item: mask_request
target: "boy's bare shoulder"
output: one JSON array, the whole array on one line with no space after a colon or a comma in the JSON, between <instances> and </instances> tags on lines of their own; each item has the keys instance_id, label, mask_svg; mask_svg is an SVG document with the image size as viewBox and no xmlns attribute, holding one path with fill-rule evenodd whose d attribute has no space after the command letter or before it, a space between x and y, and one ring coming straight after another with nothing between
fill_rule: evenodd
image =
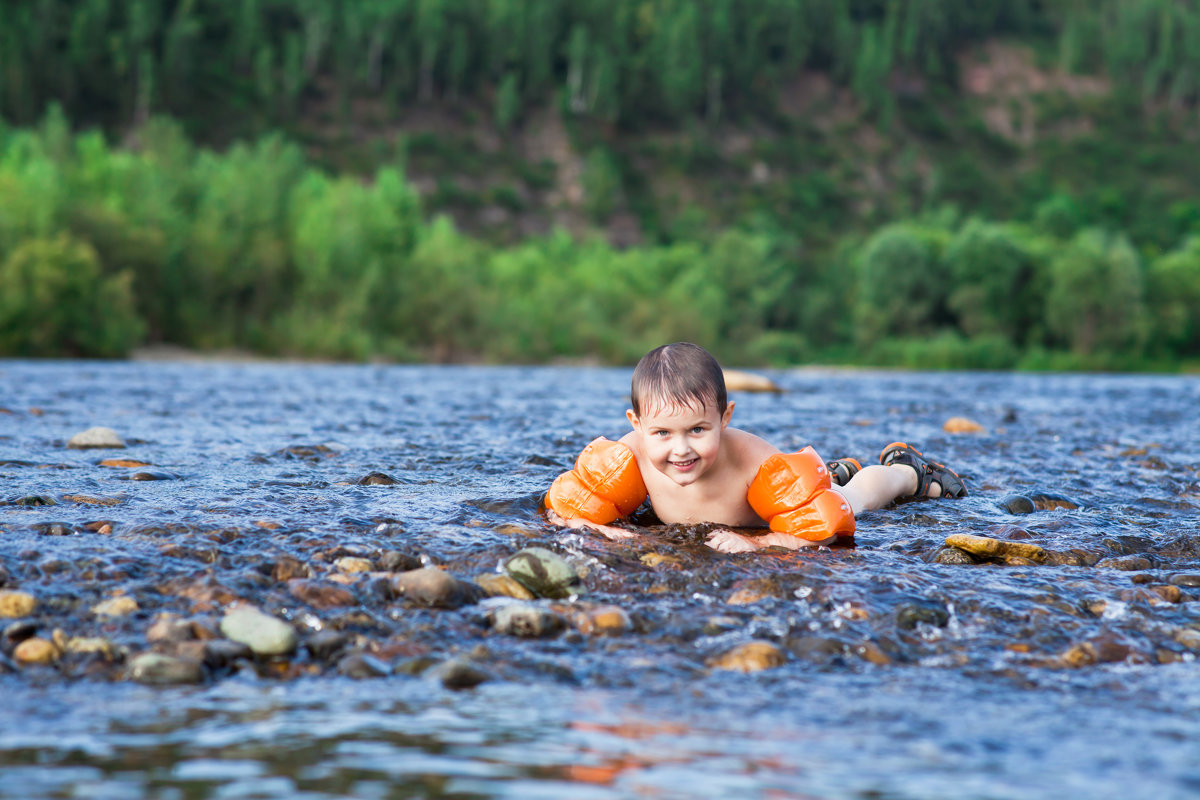
<instances>
[{"instance_id":1,"label":"boy's bare shoulder","mask_svg":"<svg viewBox=\"0 0 1200 800\"><path fill-rule=\"evenodd\" d=\"M723 435L726 439L731 450L740 464L756 469L765 460L772 455L777 454L780 450L759 436L737 428L730 427L725 430Z\"/></svg>"}]
</instances>

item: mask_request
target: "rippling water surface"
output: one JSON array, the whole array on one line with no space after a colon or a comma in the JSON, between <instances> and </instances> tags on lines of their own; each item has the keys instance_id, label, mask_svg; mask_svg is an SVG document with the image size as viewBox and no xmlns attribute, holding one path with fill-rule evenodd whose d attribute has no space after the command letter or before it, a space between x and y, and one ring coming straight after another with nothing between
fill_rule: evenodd
<instances>
[{"instance_id":1,"label":"rippling water surface","mask_svg":"<svg viewBox=\"0 0 1200 800\"><path fill-rule=\"evenodd\" d=\"M624 434L628 369L19 362L0 363L0 581L39 598L33 616L0 625L110 641L114 655L64 657L52 666L17 666L7 632L0 663L0 798L816 797L859 798L1193 797L1200 794L1200 514L1200 379L1190 377L800 371L771 373L784 393L735 396L735 423L789 450L812 444L824 455L872 459L887 442L904 439L959 469L972 491L964 500L909 503L860 517L857 547L799 553L717 554L696 543L696 532L652 525L622 544L552 528L539 515L540 494L592 437ZM500 597L452 610L418 609L351 579L354 606L316 607L290 594L279 565L299 564L314 581L327 581L345 554L380 563L387 551L408 552L465 580L496 572L507 557L530 544L553 548L581 571L587 592L571 602L539 601L567 617L605 603L625 609L633 627L606 637L573 630L542 640L498 634L488 624ZM149 687L127 680L124 660L148 649L147 628L164 611L214 627L231 599L247 600L294 624L302 638L337 630L392 675L356 681L304 647L287 662L240 661L209 672L200 686ZM1052 564L944 564L944 538L958 532L1037 544L1061 556ZM714 667L719 656L751 640L773 643L787 657L783 665L746 674ZM453 658L472 662L490 678L474 689L451 691L416 665ZM70 436L98 424L117 430L129 446L121 451L67 450ZM104 619L89 609L122 592L137 599L138 612ZM1070 500L1029 514L1012 514L1004 503L1014 494ZM981 423L983 434L945 434L942 423L956 415ZM111 457L138 459L157 480L133 480L139 469L99 465ZM391 476L392 485L362 485L371 472Z\"/></svg>"}]
</instances>

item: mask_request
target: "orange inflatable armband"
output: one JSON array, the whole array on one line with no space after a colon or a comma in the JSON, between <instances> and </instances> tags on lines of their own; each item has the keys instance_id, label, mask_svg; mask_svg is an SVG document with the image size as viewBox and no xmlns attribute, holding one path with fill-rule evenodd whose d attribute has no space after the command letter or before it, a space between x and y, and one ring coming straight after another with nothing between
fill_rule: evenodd
<instances>
[{"instance_id":1,"label":"orange inflatable armband","mask_svg":"<svg viewBox=\"0 0 1200 800\"><path fill-rule=\"evenodd\" d=\"M832 535L852 537L855 530L854 515L847 500L832 488L831 480L825 463L810 446L797 453L772 455L763 462L749 488L746 498L756 513L767 521L772 531L788 534L812 541L827 539Z\"/></svg>"},{"instance_id":2,"label":"orange inflatable armband","mask_svg":"<svg viewBox=\"0 0 1200 800\"><path fill-rule=\"evenodd\" d=\"M635 511L648 496L634 453L626 445L600 437L593 441L580 453L573 470L562 474L554 481L547 495L546 504L565 520L580 518L598 524L608 524Z\"/></svg>"}]
</instances>

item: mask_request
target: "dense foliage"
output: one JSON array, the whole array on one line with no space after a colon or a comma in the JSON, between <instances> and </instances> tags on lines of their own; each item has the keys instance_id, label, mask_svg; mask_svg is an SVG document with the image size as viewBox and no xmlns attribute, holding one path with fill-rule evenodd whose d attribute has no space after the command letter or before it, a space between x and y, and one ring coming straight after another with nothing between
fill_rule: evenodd
<instances>
[{"instance_id":1,"label":"dense foliage","mask_svg":"<svg viewBox=\"0 0 1200 800\"><path fill-rule=\"evenodd\" d=\"M38 128L0 133L0 351L8 355L111 355L147 338L204 348L239 346L272 353L341 358L540 360L585 356L626 363L664 340L699 340L729 361L791 363L819 359L929 366L1167 368L1200 358L1200 238L1192 236L1158 253L1143 253L1122 233L1086 226L1056 199L1029 221L997 221L944 212L898 220L869 235L846 234L818 259L767 218L688 240L618 251L600 238L576 239L561 232L498 248L461 234L444 218L425 221L418 195L398 168L384 165L368 180L329 176L310 165L298 147L271 136L218 153L193 146L173 122L152 119L142 130L139 149L113 148L100 132L72 133L61 113L52 113Z\"/></svg>"},{"instance_id":2,"label":"dense foliage","mask_svg":"<svg viewBox=\"0 0 1200 800\"><path fill-rule=\"evenodd\" d=\"M23 125L37 121L49 101L62 102L71 118L92 124L143 121L154 111L185 118L191 126L229 125L231 115L255 127L294 120L307 93L330 93L345 116L356 98L377 97L395 106L449 97L487 97L502 128L528 104L539 105L556 92L568 113L629 125L649 119L679 122L697 115L712 121L731 111L770 112L778 88L803 68L825 71L885 115L894 101L892 81L899 74L952 85L957 77L956 53L974 41L1001 35L1044 40L1068 69L1103 70L1143 95L1179 104L1194 100L1200 92L1200 6L1177 0L534 0L120 0L12 0L0 16L0 115Z\"/></svg>"}]
</instances>

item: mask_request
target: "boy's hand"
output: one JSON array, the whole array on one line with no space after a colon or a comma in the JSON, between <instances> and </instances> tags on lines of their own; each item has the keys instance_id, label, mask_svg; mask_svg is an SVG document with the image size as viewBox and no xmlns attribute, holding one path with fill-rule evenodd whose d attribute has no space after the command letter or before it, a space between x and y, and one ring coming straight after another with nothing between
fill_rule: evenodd
<instances>
[{"instance_id":1,"label":"boy's hand","mask_svg":"<svg viewBox=\"0 0 1200 800\"><path fill-rule=\"evenodd\" d=\"M772 546L778 546L790 549L799 549L831 544L836 540L835 535L820 541L812 541L787 534L773 532L765 535L753 537L744 536L722 528L711 534L705 544L721 552L733 553L740 552L749 552Z\"/></svg>"},{"instance_id":2,"label":"boy's hand","mask_svg":"<svg viewBox=\"0 0 1200 800\"><path fill-rule=\"evenodd\" d=\"M619 540L638 538L637 534L628 530L611 526L602 525L579 518L568 520L564 519L551 509L547 509L547 518L552 524L568 527L573 529L588 528L596 531L610 539Z\"/></svg>"},{"instance_id":3,"label":"boy's hand","mask_svg":"<svg viewBox=\"0 0 1200 800\"><path fill-rule=\"evenodd\" d=\"M720 529L712 533L706 541L707 545L720 552L732 553L757 551L761 546L756 538L744 536L726 529Z\"/></svg>"}]
</instances>

